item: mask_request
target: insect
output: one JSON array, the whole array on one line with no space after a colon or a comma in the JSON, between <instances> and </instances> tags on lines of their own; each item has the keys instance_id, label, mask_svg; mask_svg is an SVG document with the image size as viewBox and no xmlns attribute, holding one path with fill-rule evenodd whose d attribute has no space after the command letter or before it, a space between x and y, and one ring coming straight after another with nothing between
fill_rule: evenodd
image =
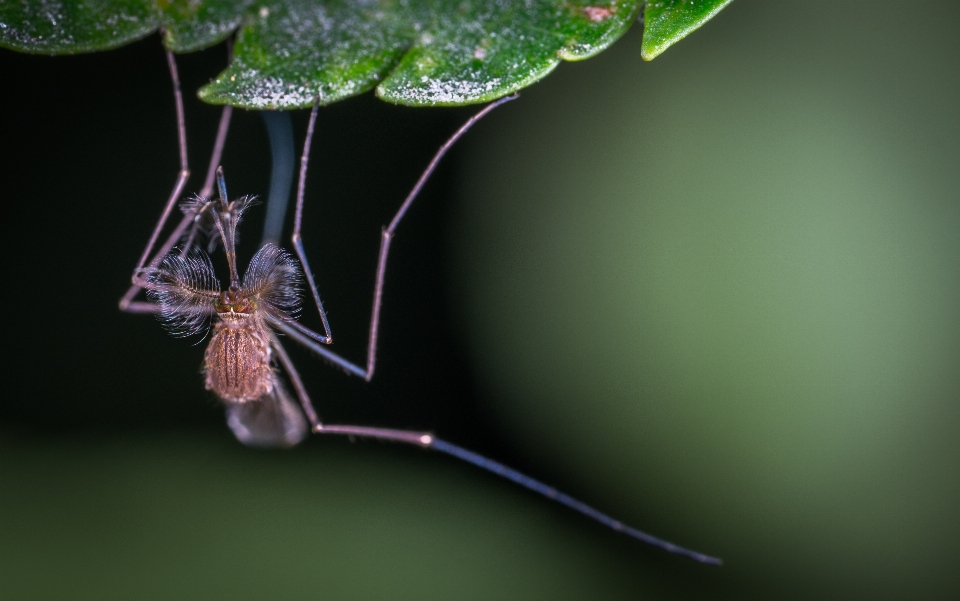
<instances>
[{"instance_id":1,"label":"insect","mask_svg":"<svg viewBox=\"0 0 960 601\"><path fill-rule=\"evenodd\" d=\"M311 110L300 166L292 239L297 258L269 241L260 247L241 277L236 254L238 226L255 201L250 196L229 200L223 170L218 165L230 119L230 107L224 109L207 179L199 195L181 204L184 216L157 251L152 252L184 188L188 174L182 98L174 56L166 53L174 87L177 111L181 169L173 190L133 274L131 287L119 303L124 311L158 314L173 335L189 335L211 331L203 368L206 387L224 402L228 426L242 443L253 446L296 446L309 432L364 437L410 444L445 453L501 476L560 503L628 536L704 563L719 565L721 560L670 543L626 525L572 497L500 463L435 437L432 433L353 425L322 424L304 385L278 334L283 334L351 374L370 380L374 374L382 293L391 241L396 229L423 186L449 148L482 117L517 96L504 97L488 105L471 118L440 148L387 227L383 229L375 280L366 362L362 367L326 348L332 341L330 327L304 251L301 233L305 182L318 105ZM196 243L203 233L222 246L228 267L227 286L222 288L209 257ZM308 288L321 319L324 334L315 332L297 322L303 287ZM134 300L140 289L147 290L148 302ZM288 379L297 400L288 392L282 373ZM218 197L210 198L215 179Z\"/></svg>"}]
</instances>

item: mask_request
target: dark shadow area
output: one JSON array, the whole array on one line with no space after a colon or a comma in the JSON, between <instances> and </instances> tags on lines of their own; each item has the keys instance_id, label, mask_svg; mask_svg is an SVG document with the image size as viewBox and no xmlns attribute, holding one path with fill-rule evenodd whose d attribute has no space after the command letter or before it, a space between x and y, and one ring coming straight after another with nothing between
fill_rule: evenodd
<instances>
[{"instance_id":1,"label":"dark shadow area","mask_svg":"<svg viewBox=\"0 0 960 601\"><path fill-rule=\"evenodd\" d=\"M151 317L122 314L116 304L175 178L177 166L175 117L171 85L160 44L155 36L110 53L49 58L3 51L2 143L6 212L2 225L11 307L16 313L5 336L14 348L3 379L14 383L0 402L3 428L49 434L94 431L106 436L133 428L151 430L200 425L223 428L221 410L198 376L204 341L172 339ZM474 448L503 456L477 404L463 353L448 330L442 247L456 148L437 171L399 230L389 266L377 375L371 384L348 377L304 352L292 351L324 420L433 430ZM428 110L391 106L367 94L320 110L308 183L304 239L332 325L338 351L359 363L364 355L379 234L439 146L476 108ZM197 100L193 92L224 65L226 50L222 46L178 57L185 98L191 177L186 190L193 194L201 187L220 111ZM271 158L263 125L258 115L238 109L234 114L223 162L231 195L266 195ZM240 259L255 252L264 212L261 206L251 211L241 232ZM293 113L299 157L308 111ZM305 304L303 323L320 328L314 307Z\"/></svg>"}]
</instances>

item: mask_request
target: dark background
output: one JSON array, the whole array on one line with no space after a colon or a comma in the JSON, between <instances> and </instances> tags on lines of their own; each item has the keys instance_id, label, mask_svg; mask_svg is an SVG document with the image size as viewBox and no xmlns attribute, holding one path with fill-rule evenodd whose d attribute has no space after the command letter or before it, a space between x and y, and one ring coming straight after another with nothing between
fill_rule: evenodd
<instances>
[{"instance_id":1,"label":"dark background","mask_svg":"<svg viewBox=\"0 0 960 601\"><path fill-rule=\"evenodd\" d=\"M204 344L170 337L153 317L121 313L116 306L174 180L178 165L172 89L159 37L154 36L119 49L90 55L46 57L2 51L2 224L9 319L0 414L3 519L0 524L0 580L12 598L253 598L297 598L321 585L334 598L498 598L546 594L582 598L602 587L612 595L652 586L631 574L637 569L680 569L679 578L707 574L703 567L645 547L452 459L397 445L312 437L294 451L250 451L232 439L217 400L203 389L200 367ZM460 150L453 149L400 227L390 259L376 377L370 384L346 375L299 349L289 348L322 417L327 422L428 430L564 488L563 474L523 460L484 409L460 339L449 324L447 224L454 202L451 191ZM389 105L368 94L321 109L312 153L303 236L340 352L359 363L364 356L379 234L437 149L476 109L414 109ZM220 110L197 101L192 93L225 66L226 48L222 46L177 57L185 98L192 194L201 188ZM266 193L271 162L263 122L255 113L235 110L223 160L230 195ZM262 207L249 212L240 247L241 263L253 253L260 235ZM292 113L299 157L308 112ZM565 491L599 504L586 490L568 482ZM303 322L319 329L319 321L310 307Z\"/></svg>"},{"instance_id":2,"label":"dark background","mask_svg":"<svg viewBox=\"0 0 960 601\"><path fill-rule=\"evenodd\" d=\"M76 493L34 454L53 447L65 454L93 452L109 457L131 453L122 440L207 440L229 455L250 456L228 433L218 401L204 389L199 370L205 343L169 337L153 317L120 313L116 305L178 170L172 86L158 35L114 51L89 55L49 57L2 52L2 193L6 210L2 221L7 307L12 313L4 337L10 347L3 371L4 393L0 402L0 430L8 460L30 473L22 477L47 483L66 500ZM428 430L519 467L527 467L497 435L477 398L460 343L448 329L442 225L449 209L451 172L459 154L455 149L430 181L399 230L390 260L376 377L371 384L345 375L299 349L290 349L322 418L328 423L350 423ZM360 363L364 356L379 235L439 145L477 109L413 109L388 105L368 94L321 109L313 146L303 235L341 354ZM226 49L221 46L177 58L185 97L191 177L186 191L197 192L202 184L220 110L197 101L192 93L225 65ZM223 160L230 195L266 194L271 160L263 122L256 113L235 110ZM415 467L424 453L377 443L311 439L293 452L260 452L278 463L300 463L330 451L395 456ZM4 520L11 529L30 521L23 513L33 497L19 484L7 483L5 500L12 505ZM250 211L240 248L241 262L256 249L264 208ZM110 493L88 482L99 474L112 475L92 458L75 472L92 490L94 506ZM29 528L23 533L40 545L62 546L62 537L54 532ZM299 158L308 111L293 112ZM15 549L4 544L4 582L18 581L9 562ZM304 323L320 329L313 305L304 311ZM65 569L31 561L30 570ZM35 510L40 523L47 522L45 510Z\"/></svg>"},{"instance_id":3,"label":"dark background","mask_svg":"<svg viewBox=\"0 0 960 601\"><path fill-rule=\"evenodd\" d=\"M324 421L423 429L517 467L647 531L726 560L717 570L644 546L463 463L412 447L313 437L291 451L248 450L234 440L198 374L204 346L170 337L152 317L123 314L115 307L176 175L177 155L171 86L158 36L102 54L50 58L0 52L0 191L7 319L0 405L0 596L18 599L325 598L347 599L955 598L958 587L958 431L960 267L956 7L953 3L737 3L651 64L639 60L639 27L597 58L559 70L480 123L444 162L398 232L389 267L377 375L369 385L290 347ZM304 239L341 354L358 361L363 357L379 233L439 145L476 109L395 108L366 95L321 109L307 192ZM178 57L186 99L192 192L200 188L220 111L195 100L192 93L224 67L225 48ZM223 162L231 195L267 192L269 148L259 115L236 110ZM249 258L259 237L262 208L251 211L239 252ZM299 151L308 113L293 113Z\"/></svg>"},{"instance_id":4,"label":"dark background","mask_svg":"<svg viewBox=\"0 0 960 601\"><path fill-rule=\"evenodd\" d=\"M111 52L50 58L4 52L4 197L9 199L3 234L11 254L9 277L31 291L15 299L22 302L9 334L21 349L7 367L31 383L31 401L7 396L2 409L6 425L49 432L115 432L133 427L153 429L190 424L220 427L221 411L187 374L196 372L203 348L168 338L150 317L118 314L111 299L120 295L177 172L176 134L170 78L157 36ZM317 123L304 232L341 354L360 362L363 357L380 226L387 223L435 150L473 110L418 110L388 105L368 94L322 109ZM453 155L432 180L402 228L390 267L382 346L404 351L382 354L379 377L370 385L330 370L303 368L323 413L417 428L463 429L471 444L486 440L464 361L456 343L445 330L442 235ZM202 184L220 110L197 101L192 93L226 62L223 46L178 57L186 103L191 179L186 190L194 194ZM264 126L256 112L236 110L223 159L230 195L264 194L269 182L270 157ZM240 252L249 257L256 248L263 214L262 206L249 213ZM308 111L293 112L299 158ZM319 328L312 306L304 322Z\"/></svg>"}]
</instances>

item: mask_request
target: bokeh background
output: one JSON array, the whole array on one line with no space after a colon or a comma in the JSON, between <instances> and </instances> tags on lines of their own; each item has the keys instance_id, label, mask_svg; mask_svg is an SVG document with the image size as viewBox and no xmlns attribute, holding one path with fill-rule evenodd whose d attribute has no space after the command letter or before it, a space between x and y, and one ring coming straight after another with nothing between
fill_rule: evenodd
<instances>
[{"instance_id":1,"label":"bokeh background","mask_svg":"<svg viewBox=\"0 0 960 601\"><path fill-rule=\"evenodd\" d=\"M440 170L401 229L391 259L378 374L370 385L345 376L302 351L294 356L326 421L424 429L509 463L649 532L726 559L724 568L710 568L643 546L467 465L417 449L366 441L312 439L292 451L250 451L234 441L198 373L204 347L169 337L152 318L121 314L115 306L178 168L170 85L157 37L104 54L50 58L0 52L0 130L6 323L0 422L0 597L14 599L415 599L956 598L960 593L960 99L960 9L951 2L738 2L652 63L640 61L638 28L594 60L566 65L478 125ZM379 231L439 144L475 109L429 110L388 106L367 95L322 110L309 183L305 239L342 353L362 357ZM232 194L266 191L270 156L259 115L237 111L223 162ZM198 190L219 114L187 95L193 190ZM194 90L223 67L224 47L179 58L185 90ZM240 252L253 253L260 223L252 216ZM307 114L298 111L293 120L301 137Z\"/></svg>"}]
</instances>

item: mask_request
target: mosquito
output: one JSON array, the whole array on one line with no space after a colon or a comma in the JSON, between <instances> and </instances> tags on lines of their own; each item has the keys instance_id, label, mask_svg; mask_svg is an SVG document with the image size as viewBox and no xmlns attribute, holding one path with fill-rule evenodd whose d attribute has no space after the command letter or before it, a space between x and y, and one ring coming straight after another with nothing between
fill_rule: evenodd
<instances>
[{"instance_id":1,"label":"mosquito","mask_svg":"<svg viewBox=\"0 0 960 601\"><path fill-rule=\"evenodd\" d=\"M328 349L333 336L305 255L301 232L305 181L319 103L311 111L300 164L292 241L297 258L270 241L261 245L240 277L236 252L238 225L256 200L248 195L229 201L223 170L218 166L230 120L230 107L224 107L207 179L199 195L180 204L184 216L155 254L153 249L184 188L189 175L182 97L174 56L166 52L173 83L177 114L181 168L175 186L133 274L131 287L120 301L121 310L157 314L169 331L178 336L211 333L203 364L204 384L224 403L228 425L240 442L250 446L287 447L300 443L309 433L342 435L405 443L445 453L514 482L635 539L706 564L720 565L722 560L677 545L635 529L558 490L502 464L424 432L353 425L322 424L305 387L278 334L287 336L350 374L369 380L374 376L380 311L390 245L397 227L437 165L453 144L488 113L518 96L512 95L492 102L472 117L439 149L382 234L375 280L365 367L359 366ZM210 258L195 242L204 233L222 246L228 269L228 285L222 289ZM324 333L317 333L297 322L304 287L308 288L319 313ZM140 289L146 289L147 302L134 300ZM295 393L295 402L280 374L285 374ZM209 198L215 179L218 197Z\"/></svg>"}]
</instances>

